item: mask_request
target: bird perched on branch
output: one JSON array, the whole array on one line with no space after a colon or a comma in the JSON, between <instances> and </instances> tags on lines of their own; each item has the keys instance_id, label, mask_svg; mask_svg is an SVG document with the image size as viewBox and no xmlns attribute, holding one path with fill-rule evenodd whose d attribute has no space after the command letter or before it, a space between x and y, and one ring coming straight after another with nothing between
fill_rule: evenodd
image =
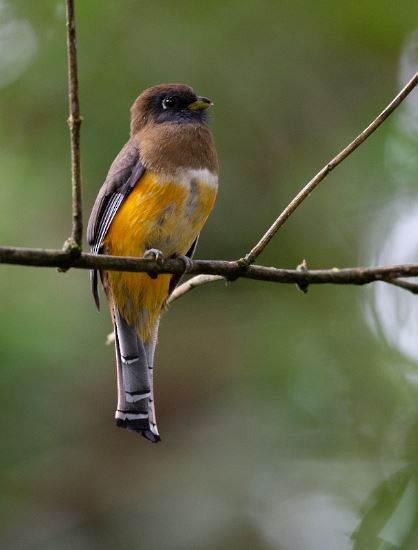
<instances>
[{"instance_id":1,"label":"bird perched on branch","mask_svg":"<svg viewBox=\"0 0 418 550\"><path fill-rule=\"evenodd\" d=\"M113 162L94 204L88 224L87 237L93 253L151 258L157 261L161 258L183 257L186 267L194 252L198 237L214 205L218 184L218 162L212 136L206 122L206 113L212 102L205 97L197 96L191 87L180 84L160 84L142 92L131 107L130 138ZM115 417L117 425L139 433L152 442L160 441L155 414L153 384L153 362L160 317L169 296L179 281L179 275L161 274L154 278L145 273L108 271L99 273L107 297L114 325L117 369L118 401ZM97 271L91 271L93 298L99 308Z\"/></svg>"}]
</instances>

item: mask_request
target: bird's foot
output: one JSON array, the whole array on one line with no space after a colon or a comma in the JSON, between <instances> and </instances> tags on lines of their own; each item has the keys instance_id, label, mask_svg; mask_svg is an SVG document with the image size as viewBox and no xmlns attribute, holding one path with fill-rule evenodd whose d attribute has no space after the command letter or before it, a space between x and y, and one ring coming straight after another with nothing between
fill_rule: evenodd
<instances>
[{"instance_id":1,"label":"bird's foot","mask_svg":"<svg viewBox=\"0 0 418 550\"><path fill-rule=\"evenodd\" d=\"M155 248L151 248L146 250L145 251L143 257L143 258L155 261L159 264L161 264L164 259L164 256L161 250Z\"/></svg>"},{"instance_id":2,"label":"bird's foot","mask_svg":"<svg viewBox=\"0 0 418 550\"><path fill-rule=\"evenodd\" d=\"M177 259L181 260L184 266L184 274L188 273L190 271L193 264L193 262L191 258L187 256L183 255L175 255L174 258Z\"/></svg>"},{"instance_id":3,"label":"bird's foot","mask_svg":"<svg viewBox=\"0 0 418 550\"><path fill-rule=\"evenodd\" d=\"M155 248L152 248L145 250L143 257L145 259L151 260L155 261L158 265L162 264L164 260L164 256L161 250ZM152 273L148 273L148 274L152 279L156 279L158 276L158 274Z\"/></svg>"}]
</instances>

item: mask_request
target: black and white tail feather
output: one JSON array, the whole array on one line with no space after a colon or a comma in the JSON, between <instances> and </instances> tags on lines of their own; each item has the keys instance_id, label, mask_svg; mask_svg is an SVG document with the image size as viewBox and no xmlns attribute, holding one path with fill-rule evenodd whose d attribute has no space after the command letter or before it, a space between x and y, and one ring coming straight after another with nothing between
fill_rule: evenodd
<instances>
[{"instance_id":1,"label":"black and white tail feather","mask_svg":"<svg viewBox=\"0 0 418 550\"><path fill-rule=\"evenodd\" d=\"M115 343L117 368L118 402L115 416L117 425L139 433L147 439L157 443L160 439L155 415L153 381L153 359L156 343L157 326L154 331L154 338L145 344L138 338L136 328L126 322L114 307Z\"/></svg>"}]
</instances>

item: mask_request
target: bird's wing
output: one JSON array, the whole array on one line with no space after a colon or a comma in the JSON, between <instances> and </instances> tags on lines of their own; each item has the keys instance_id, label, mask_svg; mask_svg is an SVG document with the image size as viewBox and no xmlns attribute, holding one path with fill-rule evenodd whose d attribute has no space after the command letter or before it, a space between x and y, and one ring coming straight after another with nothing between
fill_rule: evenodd
<instances>
[{"instance_id":1,"label":"bird's wing","mask_svg":"<svg viewBox=\"0 0 418 550\"><path fill-rule=\"evenodd\" d=\"M140 159L139 154L138 145L135 139L131 138L122 149L115 159L110 168L107 177L99 192L92 209L87 228L87 240L90 246L92 253L96 254L100 253L103 241L109 229L110 225L122 203L127 197L145 171ZM97 306L99 309L98 284L97 270L91 270L91 286L94 299Z\"/></svg>"}]
</instances>

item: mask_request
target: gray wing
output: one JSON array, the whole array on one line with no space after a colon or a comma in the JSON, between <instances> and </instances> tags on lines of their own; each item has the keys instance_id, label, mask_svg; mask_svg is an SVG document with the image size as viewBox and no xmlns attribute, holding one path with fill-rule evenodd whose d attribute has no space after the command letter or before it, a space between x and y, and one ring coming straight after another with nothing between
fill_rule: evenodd
<instances>
[{"instance_id":1,"label":"gray wing","mask_svg":"<svg viewBox=\"0 0 418 550\"><path fill-rule=\"evenodd\" d=\"M140 159L139 154L138 144L135 138L131 138L122 149L115 159L110 168L107 177L98 194L92 209L89 220L87 230L87 240L90 246L92 254L100 254L103 241L109 229L111 223L121 205L145 171ZM97 270L92 270L90 274L92 292L96 304L99 309L98 282L98 275Z\"/></svg>"}]
</instances>

